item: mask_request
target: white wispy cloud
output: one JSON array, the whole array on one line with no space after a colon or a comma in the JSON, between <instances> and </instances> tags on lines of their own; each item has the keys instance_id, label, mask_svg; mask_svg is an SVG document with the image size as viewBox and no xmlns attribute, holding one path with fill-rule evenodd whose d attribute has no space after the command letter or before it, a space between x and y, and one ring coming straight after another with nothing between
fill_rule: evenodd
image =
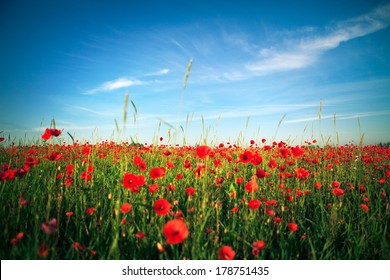
<instances>
[{"instance_id":1,"label":"white wispy cloud","mask_svg":"<svg viewBox=\"0 0 390 280\"><path fill-rule=\"evenodd\" d=\"M379 116L390 115L390 111L389 110L386 110L382 111L363 112L351 113L346 113L337 115L323 115L321 116L321 120L334 119L336 116L336 120L344 120L360 118L371 117ZM298 123L307 122L318 121L320 116L316 115L315 116L309 117L301 118L290 120L286 120L285 123Z\"/></svg>"},{"instance_id":2,"label":"white wispy cloud","mask_svg":"<svg viewBox=\"0 0 390 280\"><path fill-rule=\"evenodd\" d=\"M232 46L240 49L246 53L252 55L256 54L256 49L259 47L256 45L251 43L245 34L240 34L236 33L232 34L225 33L223 34L223 38L226 43Z\"/></svg>"},{"instance_id":3,"label":"white wispy cloud","mask_svg":"<svg viewBox=\"0 0 390 280\"><path fill-rule=\"evenodd\" d=\"M110 109L109 111L103 110L99 111L91 109L86 107L74 105L69 105L67 106L73 110L75 109L78 110L90 113L94 115L105 116L115 116Z\"/></svg>"},{"instance_id":4,"label":"white wispy cloud","mask_svg":"<svg viewBox=\"0 0 390 280\"><path fill-rule=\"evenodd\" d=\"M320 55L327 51L338 47L341 43L376 32L382 29L387 28L390 24L390 4L387 5L381 6L366 14L343 21L341 21L332 26L328 26L324 34L315 36L315 35L288 41L287 45L277 48L273 47L260 49L258 58L253 62L245 64L246 69L258 75L262 75L270 73L303 68L315 63Z\"/></svg>"},{"instance_id":5,"label":"white wispy cloud","mask_svg":"<svg viewBox=\"0 0 390 280\"><path fill-rule=\"evenodd\" d=\"M171 70L167 68L163 68L165 69L162 69L158 71L153 72L144 74L144 76L160 76L168 74L170 71Z\"/></svg>"},{"instance_id":6,"label":"white wispy cloud","mask_svg":"<svg viewBox=\"0 0 390 280\"><path fill-rule=\"evenodd\" d=\"M111 91L123 88L125 88L133 86L145 84L142 81L134 79L130 79L123 77L122 77L115 80L105 82L100 86L90 90L87 91L83 94L95 94L99 92L104 92Z\"/></svg>"},{"instance_id":7,"label":"white wispy cloud","mask_svg":"<svg viewBox=\"0 0 390 280\"><path fill-rule=\"evenodd\" d=\"M203 120L216 120L220 118L224 120L227 119L236 119L245 118L252 117L250 118L265 116L276 115L280 117L284 114L292 112L300 111L305 109L318 107L318 103L301 103L299 104L274 104L255 106L227 106L205 111L199 110L192 112L195 115L190 119L194 122L199 122ZM149 114L147 118L156 118L160 117L170 124L177 124L179 120L177 119L177 115L173 114L164 114L162 118L161 115Z\"/></svg>"}]
</instances>

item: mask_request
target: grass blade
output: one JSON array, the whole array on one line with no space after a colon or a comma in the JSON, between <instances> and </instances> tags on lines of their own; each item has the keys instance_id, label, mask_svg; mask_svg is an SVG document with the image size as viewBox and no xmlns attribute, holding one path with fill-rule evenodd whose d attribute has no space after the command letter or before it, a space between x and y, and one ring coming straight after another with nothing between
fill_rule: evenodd
<instances>
[{"instance_id":1,"label":"grass blade","mask_svg":"<svg viewBox=\"0 0 390 280\"><path fill-rule=\"evenodd\" d=\"M166 125L171 128L171 129L176 130L173 125L172 125L161 118L159 117L157 118L161 121L160 122Z\"/></svg>"},{"instance_id":2,"label":"grass blade","mask_svg":"<svg viewBox=\"0 0 390 280\"><path fill-rule=\"evenodd\" d=\"M67 133L71 139L73 144L75 143L74 137L68 132Z\"/></svg>"},{"instance_id":3,"label":"grass blade","mask_svg":"<svg viewBox=\"0 0 390 280\"><path fill-rule=\"evenodd\" d=\"M134 111L134 124L136 124L138 113L135 103L131 100L131 103L133 107Z\"/></svg>"}]
</instances>

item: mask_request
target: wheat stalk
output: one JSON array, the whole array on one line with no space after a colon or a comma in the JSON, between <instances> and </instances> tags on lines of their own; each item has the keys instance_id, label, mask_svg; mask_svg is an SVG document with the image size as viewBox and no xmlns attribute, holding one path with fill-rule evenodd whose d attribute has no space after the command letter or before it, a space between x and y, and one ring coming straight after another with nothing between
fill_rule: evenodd
<instances>
[{"instance_id":1,"label":"wheat stalk","mask_svg":"<svg viewBox=\"0 0 390 280\"><path fill-rule=\"evenodd\" d=\"M119 126L117 121L115 117L114 119L117 133L120 134Z\"/></svg>"},{"instance_id":2,"label":"wheat stalk","mask_svg":"<svg viewBox=\"0 0 390 280\"><path fill-rule=\"evenodd\" d=\"M180 125L181 113L183 105L184 92L186 88L187 82L192 65L192 57L189 62L184 76L183 87L182 94L180 100L178 115L178 119L177 126L176 130L179 131L179 127L178 126ZM184 135L184 130L183 133ZM188 118L187 119L188 121Z\"/></svg>"},{"instance_id":3,"label":"wheat stalk","mask_svg":"<svg viewBox=\"0 0 390 280\"><path fill-rule=\"evenodd\" d=\"M183 94L184 92L184 91L186 87L189 74L191 70L192 64L192 60L193 62L192 58L191 58L188 64L187 69L185 73L183 87Z\"/></svg>"},{"instance_id":4,"label":"wheat stalk","mask_svg":"<svg viewBox=\"0 0 390 280\"><path fill-rule=\"evenodd\" d=\"M127 130L126 129L127 116L127 112L129 96L128 90L127 89L125 96L124 104L123 119L123 131Z\"/></svg>"}]
</instances>

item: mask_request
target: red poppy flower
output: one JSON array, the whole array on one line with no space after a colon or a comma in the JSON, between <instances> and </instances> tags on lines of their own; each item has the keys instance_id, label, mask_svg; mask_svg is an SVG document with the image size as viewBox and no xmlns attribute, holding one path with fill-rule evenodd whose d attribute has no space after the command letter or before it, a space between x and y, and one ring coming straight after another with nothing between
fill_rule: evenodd
<instances>
[{"instance_id":1,"label":"red poppy flower","mask_svg":"<svg viewBox=\"0 0 390 280\"><path fill-rule=\"evenodd\" d=\"M292 232L294 232L298 230L298 225L295 223L292 222L288 224L288 229Z\"/></svg>"},{"instance_id":2,"label":"red poppy flower","mask_svg":"<svg viewBox=\"0 0 390 280\"><path fill-rule=\"evenodd\" d=\"M37 253L38 255L38 256L42 257L46 257L47 256L49 251L49 247L48 245L43 243L43 244L40 245Z\"/></svg>"},{"instance_id":3,"label":"red poppy flower","mask_svg":"<svg viewBox=\"0 0 390 280\"><path fill-rule=\"evenodd\" d=\"M82 150L82 154L85 156L90 156L92 154L92 150L91 147L87 146L85 146Z\"/></svg>"},{"instance_id":4,"label":"red poppy flower","mask_svg":"<svg viewBox=\"0 0 390 280\"><path fill-rule=\"evenodd\" d=\"M212 150L211 147L204 145L202 146L198 146L196 152L198 157L202 159L204 159L211 154Z\"/></svg>"},{"instance_id":5,"label":"red poppy flower","mask_svg":"<svg viewBox=\"0 0 390 280\"><path fill-rule=\"evenodd\" d=\"M51 136L53 136L57 137L61 134L61 130L56 129L52 128L53 129L47 128L43 134L42 133L41 137L43 140L47 140L51 138Z\"/></svg>"},{"instance_id":6,"label":"red poppy flower","mask_svg":"<svg viewBox=\"0 0 390 280\"><path fill-rule=\"evenodd\" d=\"M11 245L15 246L16 245L18 244L19 240L16 238L12 238L10 241Z\"/></svg>"},{"instance_id":7,"label":"red poppy flower","mask_svg":"<svg viewBox=\"0 0 390 280\"><path fill-rule=\"evenodd\" d=\"M123 177L123 186L127 189L129 189L136 192L139 191L137 181L137 176L135 174L131 173L125 173L125 175Z\"/></svg>"},{"instance_id":8,"label":"red poppy flower","mask_svg":"<svg viewBox=\"0 0 390 280\"><path fill-rule=\"evenodd\" d=\"M198 165L197 169L194 171L194 175L198 178L200 178L204 175L205 171L205 167L202 165Z\"/></svg>"},{"instance_id":9,"label":"red poppy flower","mask_svg":"<svg viewBox=\"0 0 390 280\"><path fill-rule=\"evenodd\" d=\"M146 163L144 162L140 162L142 163L138 164L138 168L140 172L144 172L147 168Z\"/></svg>"},{"instance_id":10,"label":"red poppy flower","mask_svg":"<svg viewBox=\"0 0 390 280\"><path fill-rule=\"evenodd\" d=\"M79 251L83 251L87 249L86 247L82 245L78 242L74 242L73 246L72 246L75 250Z\"/></svg>"},{"instance_id":11,"label":"red poppy flower","mask_svg":"<svg viewBox=\"0 0 390 280\"><path fill-rule=\"evenodd\" d=\"M24 234L25 233L22 232L18 233L15 237L10 240L10 243L15 246L16 245L17 245L22 238L23 238Z\"/></svg>"},{"instance_id":12,"label":"red poppy flower","mask_svg":"<svg viewBox=\"0 0 390 280\"><path fill-rule=\"evenodd\" d=\"M294 157L297 158L301 156L301 154L302 156L304 152L299 146L295 146L297 147L292 148L292 152Z\"/></svg>"},{"instance_id":13,"label":"red poppy flower","mask_svg":"<svg viewBox=\"0 0 390 280\"><path fill-rule=\"evenodd\" d=\"M52 135L51 134L50 130L48 129L45 130L45 131L41 136L42 139L45 140L45 141L50 139Z\"/></svg>"},{"instance_id":14,"label":"red poppy flower","mask_svg":"<svg viewBox=\"0 0 390 280\"><path fill-rule=\"evenodd\" d=\"M274 217L274 219L273 219L275 223L280 223L281 222L281 218L279 217Z\"/></svg>"},{"instance_id":15,"label":"red poppy flower","mask_svg":"<svg viewBox=\"0 0 390 280\"><path fill-rule=\"evenodd\" d=\"M72 249L78 250L80 248L81 244L78 242L74 242L72 246L74 248Z\"/></svg>"},{"instance_id":16,"label":"red poppy flower","mask_svg":"<svg viewBox=\"0 0 390 280\"><path fill-rule=\"evenodd\" d=\"M160 187L156 184L152 184L148 186L148 189L149 193L153 193L157 191L159 188Z\"/></svg>"},{"instance_id":17,"label":"red poppy flower","mask_svg":"<svg viewBox=\"0 0 390 280\"><path fill-rule=\"evenodd\" d=\"M214 167L217 168L223 166L222 162L220 158L215 158L213 164L214 162Z\"/></svg>"},{"instance_id":18,"label":"red poppy flower","mask_svg":"<svg viewBox=\"0 0 390 280\"><path fill-rule=\"evenodd\" d=\"M266 205L269 206L274 205L272 206L277 206L278 202L277 204L277 200L266 200Z\"/></svg>"},{"instance_id":19,"label":"red poppy flower","mask_svg":"<svg viewBox=\"0 0 390 280\"><path fill-rule=\"evenodd\" d=\"M61 134L61 130L57 129L53 129L55 128L51 129L50 128L51 135L55 137L57 137Z\"/></svg>"},{"instance_id":20,"label":"red poppy flower","mask_svg":"<svg viewBox=\"0 0 390 280\"><path fill-rule=\"evenodd\" d=\"M309 171L303 168L299 168L295 170L296 179L297 178L302 180L308 177L309 175Z\"/></svg>"},{"instance_id":21,"label":"red poppy flower","mask_svg":"<svg viewBox=\"0 0 390 280\"><path fill-rule=\"evenodd\" d=\"M369 211L369 207L365 204L360 204L361 208L365 211L368 212Z\"/></svg>"},{"instance_id":22,"label":"red poppy flower","mask_svg":"<svg viewBox=\"0 0 390 280\"><path fill-rule=\"evenodd\" d=\"M335 180L332 184L332 185L334 188L338 188L340 186L340 182L336 181Z\"/></svg>"},{"instance_id":23,"label":"red poppy flower","mask_svg":"<svg viewBox=\"0 0 390 280\"><path fill-rule=\"evenodd\" d=\"M72 176L73 172L74 166L73 164L68 164L66 167L66 175L68 176Z\"/></svg>"},{"instance_id":24,"label":"red poppy flower","mask_svg":"<svg viewBox=\"0 0 390 280\"><path fill-rule=\"evenodd\" d=\"M192 169L192 166L190 160L186 159L184 163L184 168L188 169Z\"/></svg>"},{"instance_id":25,"label":"red poppy flower","mask_svg":"<svg viewBox=\"0 0 390 280\"><path fill-rule=\"evenodd\" d=\"M23 238L24 234L25 233L21 232L17 234L15 238L18 240L21 240Z\"/></svg>"},{"instance_id":26,"label":"red poppy flower","mask_svg":"<svg viewBox=\"0 0 390 280\"><path fill-rule=\"evenodd\" d=\"M46 234L50 234L54 233L57 229L57 220L55 218L51 219L51 220L41 224L41 228Z\"/></svg>"},{"instance_id":27,"label":"red poppy flower","mask_svg":"<svg viewBox=\"0 0 390 280\"><path fill-rule=\"evenodd\" d=\"M274 169L277 167L277 162L275 160L271 159L268 164L269 168Z\"/></svg>"},{"instance_id":28,"label":"red poppy flower","mask_svg":"<svg viewBox=\"0 0 390 280\"><path fill-rule=\"evenodd\" d=\"M19 200L19 204L22 206L25 206L29 204L29 201L25 199L24 195L21 195Z\"/></svg>"},{"instance_id":29,"label":"red poppy flower","mask_svg":"<svg viewBox=\"0 0 390 280\"><path fill-rule=\"evenodd\" d=\"M267 215L272 217L275 216L275 211L272 209L268 208L267 207L266 212Z\"/></svg>"},{"instance_id":30,"label":"red poppy flower","mask_svg":"<svg viewBox=\"0 0 390 280\"><path fill-rule=\"evenodd\" d=\"M138 165L143 162L142 158L138 156L135 156L133 159L133 163L136 165Z\"/></svg>"},{"instance_id":31,"label":"red poppy flower","mask_svg":"<svg viewBox=\"0 0 390 280\"><path fill-rule=\"evenodd\" d=\"M168 222L164 225L163 229L163 233L166 238L166 243L169 244L177 244L181 243L188 237L189 233L188 229L186 225L182 220L176 219Z\"/></svg>"},{"instance_id":32,"label":"red poppy flower","mask_svg":"<svg viewBox=\"0 0 390 280\"><path fill-rule=\"evenodd\" d=\"M35 165L39 164L40 160L38 158L28 157L25 160L24 165L28 165L30 167L34 165Z\"/></svg>"},{"instance_id":33,"label":"red poppy flower","mask_svg":"<svg viewBox=\"0 0 390 280\"><path fill-rule=\"evenodd\" d=\"M290 155L290 150L286 148L283 148L279 150L279 155L284 158L288 158Z\"/></svg>"},{"instance_id":34,"label":"red poppy flower","mask_svg":"<svg viewBox=\"0 0 390 280\"><path fill-rule=\"evenodd\" d=\"M11 169L9 169L4 172L0 172L0 181L6 182L11 180L14 179L15 175L15 171Z\"/></svg>"},{"instance_id":35,"label":"red poppy flower","mask_svg":"<svg viewBox=\"0 0 390 280\"><path fill-rule=\"evenodd\" d=\"M262 163L263 160L261 156L257 154L253 154L253 156L251 162L254 166L256 166Z\"/></svg>"},{"instance_id":36,"label":"red poppy flower","mask_svg":"<svg viewBox=\"0 0 390 280\"><path fill-rule=\"evenodd\" d=\"M236 178L236 183L239 184L240 184L244 182L244 178L240 177L238 178Z\"/></svg>"},{"instance_id":37,"label":"red poppy flower","mask_svg":"<svg viewBox=\"0 0 390 280\"><path fill-rule=\"evenodd\" d=\"M260 241L253 242L253 246L252 253L254 256L258 256L261 250L265 247L266 243L262 240L258 240Z\"/></svg>"},{"instance_id":38,"label":"red poppy flower","mask_svg":"<svg viewBox=\"0 0 390 280\"><path fill-rule=\"evenodd\" d=\"M245 164L249 163L249 161L250 163L253 157L253 155L251 151L245 151L244 153L240 154L240 161Z\"/></svg>"},{"instance_id":39,"label":"red poppy flower","mask_svg":"<svg viewBox=\"0 0 390 280\"><path fill-rule=\"evenodd\" d=\"M74 181L75 180L71 177L66 177L65 180L65 185L69 187Z\"/></svg>"},{"instance_id":40,"label":"red poppy flower","mask_svg":"<svg viewBox=\"0 0 390 280\"><path fill-rule=\"evenodd\" d=\"M80 178L84 180L86 182L90 181L92 177L90 173L84 171L80 176Z\"/></svg>"},{"instance_id":41,"label":"red poppy flower","mask_svg":"<svg viewBox=\"0 0 390 280\"><path fill-rule=\"evenodd\" d=\"M249 201L248 205L250 209L254 210L259 208L261 204L261 202L257 199L253 199Z\"/></svg>"},{"instance_id":42,"label":"red poppy flower","mask_svg":"<svg viewBox=\"0 0 390 280\"><path fill-rule=\"evenodd\" d=\"M145 177L142 175L137 176L134 174L130 173L126 173L124 174L123 183L124 187L130 189L131 192L140 192L139 187L143 186L145 183Z\"/></svg>"},{"instance_id":43,"label":"red poppy flower","mask_svg":"<svg viewBox=\"0 0 390 280\"><path fill-rule=\"evenodd\" d=\"M192 196L193 196L195 192L195 188L191 187L188 187L185 192L187 195Z\"/></svg>"},{"instance_id":44,"label":"red poppy flower","mask_svg":"<svg viewBox=\"0 0 390 280\"><path fill-rule=\"evenodd\" d=\"M166 186L169 191L174 191L176 188L174 184L172 183L171 183Z\"/></svg>"},{"instance_id":45,"label":"red poppy flower","mask_svg":"<svg viewBox=\"0 0 390 280\"><path fill-rule=\"evenodd\" d=\"M135 235L138 239L142 239L145 238L145 234L141 231L138 231Z\"/></svg>"},{"instance_id":46,"label":"red poppy flower","mask_svg":"<svg viewBox=\"0 0 390 280\"><path fill-rule=\"evenodd\" d=\"M266 244L263 240L258 240L260 241L253 242L253 247L258 247L256 248L262 249L264 248Z\"/></svg>"},{"instance_id":47,"label":"red poppy flower","mask_svg":"<svg viewBox=\"0 0 390 280\"><path fill-rule=\"evenodd\" d=\"M219 249L218 254L218 259L221 260L231 260L233 259L235 255L235 251L229 246L223 246Z\"/></svg>"},{"instance_id":48,"label":"red poppy flower","mask_svg":"<svg viewBox=\"0 0 390 280\"><path fill-rule=\"evenodd\" d=\"M303 195L303 192L299 189L297 189L296 192L296 196L298 197Z\"/></svg>"},{"instance_id":49,"label":"red poppy flower","mask_svg":"<svg viewBox=\"0 0 390 280\"><path fill-rule=\"evenodd\" d=\"M153 207L156 214L164 216L168 214L172 208L172 206L167 200L162 198L162 199L155 200L154 207Z\"/></svg>"},{"instance_id":50,"label":"red poppy flower","mask_svg":"<svg viewBox=\"0 0 390 280\"><path fill-rule=\"evenodd\" d=\"M131 204L126 202L127 203L122 204L122 206L120 208L122 212L123 213L127 213L131 210L132 206Z\"/></svg>"},{"instance_id":51,"label":"red poppy flower","mask_svg":"<svg viewBox=\"0 0 390 280\"><path fill-rule=\"evenodd\" d=\"M256 174L257 178L265 178L269 176L269 172L264 171L262 168L258 168L256 171Z\"/></svg>"},{"instance_id":52,"label":"red poppy flower","mask_svg":"<svg viewBox=\"0 0 390 280\"><path fill-rule=\"evenodd\" d=\"M151 179L154 179L152 180L159 178L161 178L165 176L165 170L166 172L165 168L161 167L162 168L158 167L155 167L150 170L150 175Z\"/></svg>"},{"instance_id":53,"label":"red poppy flower","mask_svg":"<svg viewBox=\"0 0 390 280\"><path fill-rule=\"evenodd\" d=\"M287 195L286 198L287 201L292 202L294 199L294 197L290 195Z\"/></svg>"},{"instance_id":54,"label":"red poppy flower","mask_svg":"<svg viewBox=\"0 0 390 280\"><path fill-rule=\"evenodd\" d=\"M255 179L253 178L252 177L251 181L249 181L246 185L246 192L254 192L258 190L258 185Z\"/></svg>"},{"instance_id":55,"label":"red poppy flower","mask_svg":"<svg viewBox=\"0 0 390 280\"><path fill-rule=\"evenodd\" d=\"M91 208L87 208L85 212L87 215L92 216L94 213L96 209L93 207L89 207Z\"/></svg>"},{"instance_id":56,"label":"red poppy flower","mask_svg":"<svg viewBox=\"0 0 390 280\"><path fill-rule=\"evenodd\" d=\"M332 193L337 196L341 196L344 195L344 191L341 189L337 187L333 189Z\"/></svg>"},{"instance_id":57,"label":"red poppy flower","mask_svg":"<svg viewBox=\"0 0 390 280\"><path fill-rule=\"evenodd\" d=\"M52 161L57 161L61 159L63 155L61 153L57 152L52 152L51 154L47 156L47 160L48 159Z\"/></svg>"},{"instance_id":58,"label":"red poppy flower","mask_svg":"<svg viewBox=\"0 0 390 280\"><path fill-rule=\"evenodd\" d=\"M320 182L315 182L314 184L314 188L319 189L323 186L322 185Z\"/></svg>"}]
</instances>

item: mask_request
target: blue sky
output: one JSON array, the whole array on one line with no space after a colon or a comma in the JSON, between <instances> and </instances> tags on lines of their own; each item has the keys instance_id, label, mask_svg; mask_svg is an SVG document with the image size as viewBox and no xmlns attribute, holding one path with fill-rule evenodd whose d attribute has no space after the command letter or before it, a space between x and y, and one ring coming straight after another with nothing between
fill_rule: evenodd
<instances>
[{"instance_id":1,"label":"blue sky","mask_svg":"<svg viewBox=\"0 0 390 280\"><path fill-rule=\"evenodd\" d=\"M319 134L335 143L358 143L363 132L365 144L390 141L389 123L390 119L390 5L388 1L283 1L150 1L1 1L0 6L0 99L0 130L3 136L37 138L54 117L58 128L70 133L78 139L109 139L115 130L113 139L137 138L142 142L152 143L155 136L168 139L168 127L161 119L175 127L182 125L188 143L195 144L207 133L210 144L222 141L235 141L240 136L246 142L263 138L301 143L306 140L320 139ZM127 90L137 109L137 121L134 125L134 109L129 103L126 130L118 136L115 126L115 118L122 130L124 99ZM191 57L193 62L184 94L183 89L184 74ZM170 142L182 143L183 133L170 129L170 135L177 137ZM317 116L322 101L321 122ZM186 126L187 114L193 120ZM278 130L278 123L285 114L284 118ZM202 135L202 117L205 125Z\"/></svg>"}]
</instances>

